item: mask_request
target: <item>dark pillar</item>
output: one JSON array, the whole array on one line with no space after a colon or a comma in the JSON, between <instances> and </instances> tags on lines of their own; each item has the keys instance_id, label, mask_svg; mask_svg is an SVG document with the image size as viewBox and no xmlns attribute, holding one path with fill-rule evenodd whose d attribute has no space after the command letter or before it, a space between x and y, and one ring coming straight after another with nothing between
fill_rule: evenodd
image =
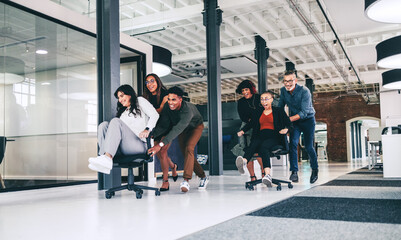
<instances>
[{"instance_id":1,"label":"dark pillar","mask_svg":"<svg viewBox=\"0 0 401 240\"><path fill-rule=\"evenodd\" d=\"M259 93L263 93L264 92L268 89L267 82L267 60L269 56L269 48L266 47L266 42L261 36L257 35L256 37L255 35L255 57L257 61L258 79L258 89Z\"/></svg>"},{"instance_id":2,"label":"dark pillar","mask_svg":"<svg viewBox=\"0 0 401 240\"><path fill-rule=\"evenodd\" d=\"M358 132L359 133L357 137L358 141L359 148L358 149L358 158L362 158L362 137L361 139L362 135L361 130L362 123L358 122L357 124Z\"/></svg>"},{"instance_id":3,"label":"dark pillar","mask_svg":"<svg viewBox=\"0 0 401 240\"><path fill-rule=\"evenodd\" d=\"M360 134L358 126L358 122L356 122L358 121L354 122L355 136L355 146L356 144L355 152L356 158L359 158L359 151L360 147L359 142L359 136Z\"/></svg>"},{"instance_id":4,"label":"dark pillar","mask_svg":"<svg viewBox=\"0 0 401 240\"><path fill-rule=\"evenodd\" d=\"M221 78L220 55L220 39L219 30L222 20L222 12L217 3L217 0L204 0L203 21L204 26L206 26L207 51L207 55L208 99L208 146L210 175L223 175L222 134L222 118L221 95Z\"/></svg>"},{"instance_id":5,"label":"dark pillar","mask_svg":"<svg viewBox=\"0 0 401 240\"><path fill-rule=\"evenodd\" d=\"M116 107L117 101L114 96L114 91L120 86L120 46L119 23L119 0L103 0L101 1L96 1L97 44L97 57L98 79L98 122L108 121L114 117L116 113ZM121 185L121 172L116 170L109 175L98 173L99 178L98 189L107 189L111 187Z\"/></svg>"},{"instance_id":6,"label":"dark pillar","mask_svg":"<svg viewBox=\"0 0 401 240\"><path fill-rule=\"evenodd\" d=\"M313 105L313 94L315 85L314 84L313 79L312 79L307 75L305 75L306 87L310 90L312 103Z\"/></svg>"},{"instance_id":7,"label":"dark pillar","mask_svg":"<svg viewBox=\"0 0 401 240\"><path fill-rule=\"evenodd\" d=\"M355 139L354 141L355 137L354 139L355 134L354 123L353 121L350 125L351 125L351 137L352 153L352 159L355 159L356 158L355 153Z\"/></svg>"},{"instance_id":8,"label":"dark pillar","mask_svg":"<svg viewBox=\"0 0 401 240\"><path fill-rule=\"evenodd\" d=\"M286 70L295 70L295 64L290 61L289 59L285 58L285 62Z\"/></svg>"}]
</instances>

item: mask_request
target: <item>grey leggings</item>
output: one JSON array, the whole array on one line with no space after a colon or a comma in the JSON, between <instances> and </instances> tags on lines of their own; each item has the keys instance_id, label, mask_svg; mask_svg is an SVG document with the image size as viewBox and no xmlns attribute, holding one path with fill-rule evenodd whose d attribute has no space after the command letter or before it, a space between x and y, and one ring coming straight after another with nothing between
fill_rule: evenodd
<instances>
[{"instance_id":1,"label":"grey leggings","mask_svg":"<svg viewBox=\"0 0 401 240\"><path fill-rule=\"evenodd\" d=\"M130 155L142 153L146 152L146 146L144 142L137 136L132 131L121 119L117 118L113 118L109 123L105 121L100 124L98 128L98 136L99 152L99 156L107 153L111 154L113 158L118 152L125 155Z\"/></svg>"}]
</instances>

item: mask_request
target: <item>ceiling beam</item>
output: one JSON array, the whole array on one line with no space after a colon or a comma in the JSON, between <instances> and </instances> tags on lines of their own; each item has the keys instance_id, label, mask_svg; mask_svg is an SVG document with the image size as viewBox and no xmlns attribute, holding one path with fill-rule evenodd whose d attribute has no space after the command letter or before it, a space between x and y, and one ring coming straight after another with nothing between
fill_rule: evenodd
<instances>
[{"instance_id":1,"label":"ceiling beam","mask_svg":"<svg viewBox=\"0 0 401 240\"><path fill-rule=\"evenodd\" d=\"M136 29L145 28L182 20L186 20L190 18L197 17L202 17L201 13L205 7L203 3L183 7L152 14L147 15L124 20L120 22L120 31L128 31ZM265 4L268 2L274 2L277 0L249 0L245 1L241 0L220 0L219 3L220 8L224 11L240 8L247 7L254 5Z\"/></svg>"}]
</instances>

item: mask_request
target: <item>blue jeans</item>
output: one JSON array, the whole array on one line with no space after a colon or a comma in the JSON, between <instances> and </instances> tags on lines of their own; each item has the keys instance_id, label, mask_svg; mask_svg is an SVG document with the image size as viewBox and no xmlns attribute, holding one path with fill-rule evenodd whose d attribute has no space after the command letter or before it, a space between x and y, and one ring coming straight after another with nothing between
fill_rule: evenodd
<instances>
[{"instance_id":1,"label":"blue jeans","mask_svg":"<svg viewBox=\"0 0 401 240\"><path fill-rule=\"evenodd\" d=\"M290 136L289 152L290 160L290 171L298 171L298 155L297 148L301 132L303 132L304 142L310 161L311 168L314 170L318 169L317 156L313 145L315 129L315 118L314 117L304 120L300 120L293 122L294 129Z\"/></svg>"}]
</instances>

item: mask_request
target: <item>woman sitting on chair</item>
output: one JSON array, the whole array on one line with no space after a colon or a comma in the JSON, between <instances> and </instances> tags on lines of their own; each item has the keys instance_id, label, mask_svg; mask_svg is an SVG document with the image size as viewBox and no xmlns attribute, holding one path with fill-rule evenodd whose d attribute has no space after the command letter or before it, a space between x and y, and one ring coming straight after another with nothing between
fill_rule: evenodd
<instances>
[{"instance_id":1,"label":"woman sitting on chair","mask_svg":"<svg viewBox=\"0 0 401 240\"><path fill-rule=\"evenodd\" d=\"M244 157L238 156L236 160L236 165L239 171L243 173L245 165L249 164L248 159L252 158L256 151L262 159L265 175L261 181L267 186L271 188L272 184L270 156L271 151L274 146L281 145L288 130L292 128L292 124L286 113L285 113L283 108L272 107L273 97L272 93L266 92L261 95L260 99L261 105L252 114L250 123L246 124L236 135L241 136L247 131L253 127L253 133L250 145L245 151ZM252 181L257 180L253 168L248 168Z\"/></svg>"},{"instance_id":2,"label":"woman sitting on chair","mask_svg":"<svg viewBox=\"0 0 401 240\"><path fill-rule=\"evenodd\" d=\"M113 164L112 158L118 153L129 155L144 153L147 151L146 144L146 139L149 135L150 131L154 128L159 118L159 116L155 109L145 98L137 96L133 88L129 85L122 85L115 91L114 95L118 100L116 117L111 120L110 123L106 122L101 123L98 128L99 157L89 158L89 163L88 167L92 170L104 173L109 174Z\"/></svg>"}]
</instances>

